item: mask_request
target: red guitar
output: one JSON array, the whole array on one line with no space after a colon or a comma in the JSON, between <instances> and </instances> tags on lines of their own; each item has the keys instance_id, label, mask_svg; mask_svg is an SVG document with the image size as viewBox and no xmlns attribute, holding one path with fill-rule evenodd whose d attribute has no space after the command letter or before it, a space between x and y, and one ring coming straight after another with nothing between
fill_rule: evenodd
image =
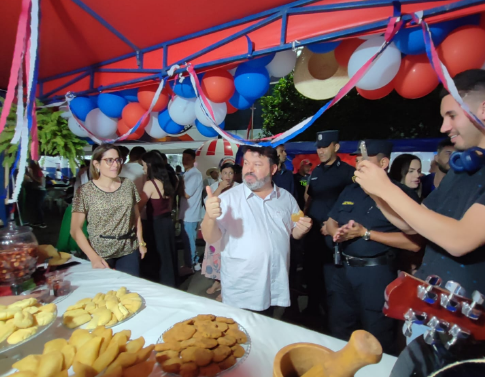
<instances>
[{"instance_id":1,"label":"red guitar","mask_svg":"<svg viewBox=\"0 0 485 377\"><path fill-rule=\"evenodd\" d=\"M403 331L406 336L411 336L411 327L413 323L427 325L429 329L424 336L425 341L429 344L435 343L439 335L448 335L448 340L444 345L448 348L454 344L458 339L471 337L476 340L485 340L485 308L482 306L485 300L485 296L474 290L471 300L463 296L465 291L458 282L448 281L442 289L441 284L441 278L435 275L428 277L425 282L402 271L396 280L388 285L385 291L385 298L386 302L383 309L384 314L389 317L405 321Z\"/></svg>"}]
</instances>

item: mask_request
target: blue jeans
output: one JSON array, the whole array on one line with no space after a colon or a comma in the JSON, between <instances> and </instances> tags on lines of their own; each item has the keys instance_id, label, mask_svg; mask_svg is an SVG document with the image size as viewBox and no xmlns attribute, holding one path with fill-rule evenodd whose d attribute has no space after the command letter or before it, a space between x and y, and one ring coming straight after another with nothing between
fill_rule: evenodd
<instances>
[{"instance_id":1,"label":"blue jeans","mask_svg":"<svg viewBox=\"0 0 485 377\"><path fill-rule=\"evenodd\" d=\"M197 263L196 258L196 246L197 228L198 222L185 222L184 220L182 228L182 235L184 246L184 263L186 267L192 267L193 264Z\"/></svg>"},{"instance_id":2,"label":"blue jeans","mask_svg":"<svg viewBox=\"0 0 485 377\"><path fill-rule=\"evenodd\" d=\"M106 261L111 268L121 272L124 272L136 277L139 277L140 267L140 253L136 250L130 254L117 258L106 259Z\"/></svg>"}]
</instances>

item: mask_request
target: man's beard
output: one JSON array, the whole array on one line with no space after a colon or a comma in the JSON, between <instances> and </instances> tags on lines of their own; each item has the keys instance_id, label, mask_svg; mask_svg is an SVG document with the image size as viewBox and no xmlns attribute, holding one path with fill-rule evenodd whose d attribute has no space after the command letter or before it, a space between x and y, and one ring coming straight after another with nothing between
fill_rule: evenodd
<instances>
[{"instance_id":1,"label":"man's beard","mask_svg":"<svg viewBox=\"0 0 485 377\"><path fill-rule=\"evenodd\" d=\"M269 175L260 180L258 180L256 176L254 174L250 173L246 173L243 180L244 184L252 191L256 191L262 188L267 183L271 180L271 175ZM253 183L249 183L245 180L246 176L251 176L256 179Z\"/></svg>"},{"instance_id":2,"label":"man's beard","mask_svg":"<svg viewBox=\"0 0 485 377\"><path fill-rule=\"evenodd\" d=\"M445 174L449 171L449 167L445 166L444 166L438 162L437 161L437 166L440 171Z\"/></svg>"}]
</instances>

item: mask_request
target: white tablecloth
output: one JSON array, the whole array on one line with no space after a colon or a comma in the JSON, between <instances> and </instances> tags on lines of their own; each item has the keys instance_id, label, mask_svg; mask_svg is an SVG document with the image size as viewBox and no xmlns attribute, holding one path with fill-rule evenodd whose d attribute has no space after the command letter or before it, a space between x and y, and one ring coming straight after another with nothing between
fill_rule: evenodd
<instances>
[{"instance_id":1,"label":"white tablecloth","mask_svg":"<svg viewBox=\"0 0 485 377\"><path fill-rule=\"evenodd\" d=\"M132 333L132 339L143 336L148 344L156 343L162 333L175 323L192 317L198 314L210 314L231 317L243 326L250 335L252 344L249 356L242 365L224 375L228 377L273 377L273 361L277 352L286 345L298 342L308 342L322 345L336 351L344 347L345 342L310 330L225 305L216 301L183 292L112 270L93 270L89 262L68 269L66 279L70 280L74 288L74 292L58 305L58 316L61 317L67 307L86 297L92 297L99 292L104 292L124 286L130 291L139 293L146 299L146 308L131 319L113 328L114 333L128 328ZM27 343L0 355L0 375L12 374L11 366L14 362L29 354L38 354L42 353L44 343L54 338L63 337L67 339L72 331L64 327L59 317L55 324L44 333ZM388 377L397 358L385 354L379 364L365 367L355 375L359 377ZM154 371L153 376L162 374Z\"/></svg>"}]
</instances>

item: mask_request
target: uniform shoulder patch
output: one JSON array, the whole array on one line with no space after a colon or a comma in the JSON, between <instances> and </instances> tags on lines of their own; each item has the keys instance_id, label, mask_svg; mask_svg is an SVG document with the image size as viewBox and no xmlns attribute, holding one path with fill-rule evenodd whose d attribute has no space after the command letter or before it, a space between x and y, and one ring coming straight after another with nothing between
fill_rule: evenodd
<instances>
[{"instance_id":1,"label":"uniform shoulder patch","mask_svg":"<svg viewBox=\"0 0 485 377\"><path fill-rule=\"evenodd\" d=\"M354 202L349 201L345 201L341 204L344 205L354 205Z\"/></svg>"}]
</instances>

